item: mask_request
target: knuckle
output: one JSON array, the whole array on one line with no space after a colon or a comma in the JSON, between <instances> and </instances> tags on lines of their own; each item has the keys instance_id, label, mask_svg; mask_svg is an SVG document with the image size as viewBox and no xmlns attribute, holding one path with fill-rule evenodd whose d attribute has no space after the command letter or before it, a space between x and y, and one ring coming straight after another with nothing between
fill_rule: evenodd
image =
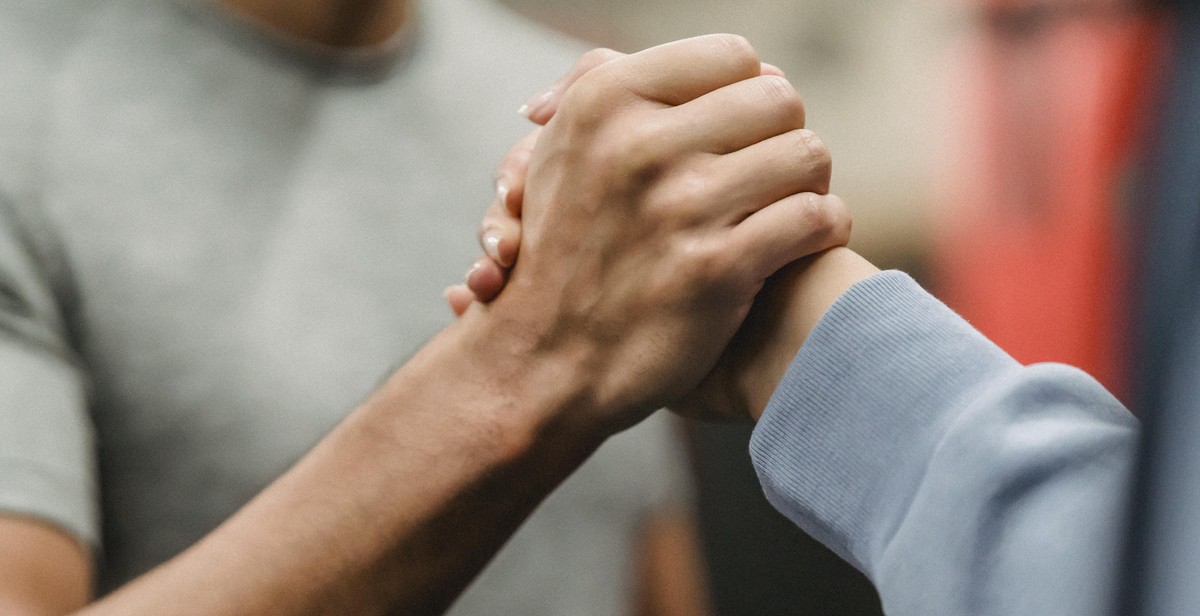
<instances>
[{"instance_id":1,"label":"knuckle","mask_svg":"<svg viewBox=\"0 0 1200 616\"><path fill-rule=\"evenodd\" d=\"M602 162L607 167L619 170L621 176L635 182L657 176L670 164L672 156L666 145L663 125L651 118L640 116L629 121L615 123L605 134L603 139L598 139L598 154Z\"/></svg>"},{"instance_id":2,"label":"knuckle","mask_svg":"<svg viewBox=\"0 0 1200 616\"><path fill-rule=\"evenodd\" d=\"M642 115L626 123L619 129L628 145L633 151L645 154L650 154L662 149L660 145L663 141L665 130L661 123L652 118Z\"/></svg>"},{"instance_id":3,"label":"knuckle","mask_svg":"<svg viewBox=\"0 0 1200 616\"><path fill-rule=\"evenodd\" d=\"M589 112L597 103L601 90L596 76L589 74L581 78L570 87L564 93L560 107L560 115L564 117L575 117Z\"/></svg>"},{"instance_id":4,"label":"knuckle","mask_svg":"<svg viewBox=\"0 0 1200 616\"><path fill-rule=\"evenodd\" d=\"M786 78L774 75L768 75L755 78L772 111L784 122L797 128L802 128L805 120L805 108L803 100L799 93Z\"/></svg>"},{"instance_id":5,"label":"knuckle","mask_svg":"<svg viewBox=\"0 0 1200 616\"><path fill-rule=\"evenodd\" d=\"M831 228L832 240L836 245L846 245L849 241L852 233L853 219L850 209L843 199L835 196L831 196L831 215L833 219L833 224Z\"/></svg>"},{"instance_id":6,"label":"knuckle","mask_svg":"<svg viewBox=\"0 0 1200 616\"><path fill-rule=\"evenodd\" d=\"M709 286L728 280L732 267L733 262L728 251L712 242L691 241L687 247L687 269L692 280L700 285Z\"/></svg>"},{"instance_id":7,"label":"knuckle","mask_svg":"<svg viewBox=\"0 0 1200 616\"><path fill-rule=\"evenodd\" d=\"M826 245L832 245L843 243L848 239L851 222L849 212L841 198L824 196L813 193L804 193L800 197L798 205L798 219L799 223L810 237L821 238Z\"/></svg>"},{"instance_id":8,"label":"knuckle","mask_svg":"<svg viewBox=\"0 0 1200 616\"><path fill-rule=\"evenodd\" d=\"M597 67L621 55L619 53L609 48L602 48L593 48L582 55L576 65L578 67L585 70Z\"/></svg>"},{"instance_id":9,"label":"knuckle","mask_svg":"<svg viewBox=\"0 0 1200 616\"><path fill-rule=\"evenodd\" d=\"M498 232L500 226L496 220L490 214L485 216L476 232L476 240L482 248L485 242L485 235L490 234L488 233L494 234Z\"/></svg>"},{"instance_id":10,"label":"knuckle","mask_svg":"<svg viewBox=\"0 0 1200 616\"><path fill-rule=\"evenodd\" d=\"M819 192L827 192L833 166L832 155L824 141L812 131L805 129L800 129L792 133L795 140L802 167L810 173L815 175L819 185L815 187Z\"/></svg>"},{"instance_id":11,"label":"knuckle","mask_svg":"<svg viewBox=\"0 0 1200 616\"><path fill-rule=\"evenodd\" d=\"M497 170L497 177L504 176L514 176L523 174L527 168L532 156L532 150L524 148L519 148L511 151L500 161Z\"/></svg>"},{"instance_id":12,"label":"knuckle","mask_svg":"<svg viewBox=\"0 0 1200 616\"><path fill-rule=\"evenodd\" d=\"M565 91L560 108L560 115L571 119L574 124L592 125L604 117L606 110L610 107L614 89L614 78L601 67L584 75Z\"/></svg>"},{"instance_id":13,"label":"knuckle","mask_svg":"<svg viewBox=\"0 0 1200 616\"><path fill-rule=\"evenodd\" d=\"M505 158L508 159L514 159L518 161L527 160L531 157L532 153L536 146L537 141L540 134L540 130L531 133L523 137L510 149Z\"/></svg>"},{"instance_id":14,"label":"knuckle","mask_svg":"<svg viewBox=\"0 0 1200 616\"><path fill-rule=\"evenodd\" d=\"M749 41L749 40L742 36L728 33L712 34L713 43L721 47L721 51L729 57L737 61L749 64L753 63L756 69L759 62L759 57L757 52Z\"/></svg>"},{"instance_id":15,"label":"knuckle","mask_svg":"<svg viewBox=\"0 0 1200 616\"><path fill-rule=\"evenodd\" d=\"M763 93L782 106L788 104L790 99L795 93L794 89L786 78L775 75L763 75L755 78L755 80L763 90Z\"/></svg>"},{"instance_id":16,"label":"knuckle","mask_svg":"<svg viewBox=\"0 0 1200 616\"><path fill-rule=\"evenodd\" d=\"M800 129L795 131L798 139L800 140L807 157L818 163L822 166L832 166L832 156L828 147L822 138L813 131L806 129Z\"/></svg>"},{"instance_id":17,"label":"knuckle","mask_svg":"<svg viewBox=\"0 0 1200 616\"><path fill-rule=\"evenodd\" d=\"M806 228L814 231L823 232L830 228L832 220L828 210L825 206L825 200L815 193L804 193L800 200L800 219Z\"/></svg>"},{"instance_id":18,"label":"knuckle","mask_svg":"<svg viewBox=\"0 0 1200 616\"><path fill-rule=\"evenodd\" d=\"M671 212L678 219L679 226L688 227L700 224L703 219L707 218L712 208L713 193L712 186L713 181L710 175L696 170L673 172L671 180L663 183L651 196L651 205L654 209Z\"/></svg>"}]
</instances>

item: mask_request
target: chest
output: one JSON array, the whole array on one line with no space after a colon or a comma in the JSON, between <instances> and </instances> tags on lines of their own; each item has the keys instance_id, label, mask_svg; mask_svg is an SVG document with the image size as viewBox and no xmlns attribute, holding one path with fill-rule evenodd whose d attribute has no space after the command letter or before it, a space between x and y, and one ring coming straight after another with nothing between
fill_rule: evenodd
<instances>
[{"instance_id":1,"label":"chest","mask_svg":"<svg viewBox=\"0 0 1200 616\"><path fill-rule=\"evenodd\" d=\"M95 411L103 456L109 461L143 458L150 452L192 449L220 464L266 477L287 466L378 384L379 380L450 320L440 290L460 280L474 252L473 231L490 195L489 174L507 135L497 136L494 144L465 143L436 102L409 95L412 88L335 89L283 71L234 71L220 80L220 92L202 92L206 73L179 78L157 66L91 80L83 64L64 81L107 102L90 106L64 96L46 158L44 202L63 239L81 302L74 327L95 388Z\"/></svg>"}]
</instances>

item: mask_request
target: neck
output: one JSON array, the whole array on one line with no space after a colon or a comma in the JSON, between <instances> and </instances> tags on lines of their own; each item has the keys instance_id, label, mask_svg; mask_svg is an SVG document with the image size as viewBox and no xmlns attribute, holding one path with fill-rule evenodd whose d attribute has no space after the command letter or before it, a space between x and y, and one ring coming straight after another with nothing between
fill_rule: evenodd
<instances>
[{"instance_id":1,"label":"neck","mask_svg":"<svg viewBox=\"0 0 1200 616\"><path fill-rule=\"evenodd\" d=\"M403 27L410 14L411 0L217 0L222 4L287 34L330 47L344 49L377 45L390 39Z\"/></svg>"}]
</instances>

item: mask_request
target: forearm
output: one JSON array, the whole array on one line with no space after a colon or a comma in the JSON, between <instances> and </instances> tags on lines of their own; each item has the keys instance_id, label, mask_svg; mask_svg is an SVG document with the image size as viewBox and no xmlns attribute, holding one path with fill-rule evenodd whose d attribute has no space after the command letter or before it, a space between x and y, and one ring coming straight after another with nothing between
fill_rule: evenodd
<instances>
[{"instance_id":1,"label":"forearm","mask_svg":"<svg viewBox=\"0 0 1200 616\"><path fill-rule=\"evenodd\" d=\"M878 272L877 268L848 248L838 247L793 263L774 275L759 294L745 322L723 356L718 371L727 381L720 395L714 386L703 393L709 402L737 408L716 410L719 415L748 415L757 420L796 354L816 325L837 299L856 283Z\"/></svg>"},{"instance_id":2,"label":"forearm","mask_svg":"<svg viewBox=\"0 0 1200 616\"><path fill-rule=\"evenodd\" d=\"M540 501L611 433L630 426L693 387L711 368L767 276L788 262L843 241L849 226L843 205L810 192L828 185L829 157L814 136L802 130L804 108L797 92L778 76L763 76L757 53L740 36L714 35L668 44L606 64L576 81L532 154L522 208L526 223L520 262L509 274L507 292L486 307L477 306L430 344L293 469L197 546L99 603L91 613L165 613L186 605L189 612L230 614L389 613L425 614L441 612ZM702 174L715 178L681 201L671 189ZM730 133L731 119L755 118L749 130Z\"/></svg>"},{"instance_id":3,"label":"forearm","mask_svg":"<svg viewBox=\"0 0 1200 616\"><path fill-rule=\"evenodd\" d=\"M88 614L168 613L183 605L197 613L246 614L435 614L443 611L544 497L591 453L601 440L593 434L565 429L543 419L557 415L558 406L574 403L550 380L538 381L539 369L515 376L479 362L511 360L492 353L455 353L455 347L474 344L463 327L455 327L435 339L296 466L220 528L184 554L113 594Z\"/></svg>"},{"instance_id":4,"label":"forearm","mask_svg":"<svg viewBox=\"0 0 1200 616\"><path fill-rule=\"evenodd\" d=\"M91 593L91 572L89 551L63 530L32 518L0 513L0 544L5 548L0 561L0 587L9 591L0 594L0 613L9 616L45 616L68 613L87 603Z\"/></svg>"},{"instance_id":5,"label":"forearm","mask_svg":"<svg viewBox=\"0 0 1200 616\"><path fill-rule=\"evenodd\" d=\"M699 534L698 521L693 511L685 506L654 512L644 520L640 541L638 606L634 613L640 616L707 616L713 612Z\"/></svg>"},{"instance_id":6,"label":"forearm","mask_svg":"<svg viewBox=\"0 0 1200 616\"><path fill-rule=\"evenodd\" d=\"M866 572L878 587L886 610L897 615L943 613L1002 614L1023 613L1102 614L1116 556L1137 435L1136 421L1087 375L1061 365L1021 366L902 274L890 273L867 279L843 294L808 334L775 390L755 430L751 453L768 498L793 521Z\"/></svg>"}]
</instances>

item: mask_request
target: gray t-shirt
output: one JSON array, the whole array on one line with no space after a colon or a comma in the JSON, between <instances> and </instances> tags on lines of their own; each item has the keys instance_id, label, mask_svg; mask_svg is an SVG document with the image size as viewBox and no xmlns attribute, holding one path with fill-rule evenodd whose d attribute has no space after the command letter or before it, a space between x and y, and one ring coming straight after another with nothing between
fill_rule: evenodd
<instances>
[{"instance_id":1,"label":"gray t-shirt","mask_svg":"<svg viewBox=\"0 0 1200 616\"><path fill-rule=\"evenodd\" d=\"M56 522L99 550L101 590L110 589L177 553L208 532L299 458L402 361L450 319L440 291L460 279L475 253L474 230L491 194L490 174L500 156L529 127L514 108L569 67L580 49L482 0L438 0L420 4L412 28L377 52L334 58L258 30L205 4L139 0L5 0L0 8L0 301L0 508ZM545 503L454 609L457 614L625 614L633 543L646 512L686 495L681 454L661 418L612 441Z\"/></svg>"}]
</instances>

